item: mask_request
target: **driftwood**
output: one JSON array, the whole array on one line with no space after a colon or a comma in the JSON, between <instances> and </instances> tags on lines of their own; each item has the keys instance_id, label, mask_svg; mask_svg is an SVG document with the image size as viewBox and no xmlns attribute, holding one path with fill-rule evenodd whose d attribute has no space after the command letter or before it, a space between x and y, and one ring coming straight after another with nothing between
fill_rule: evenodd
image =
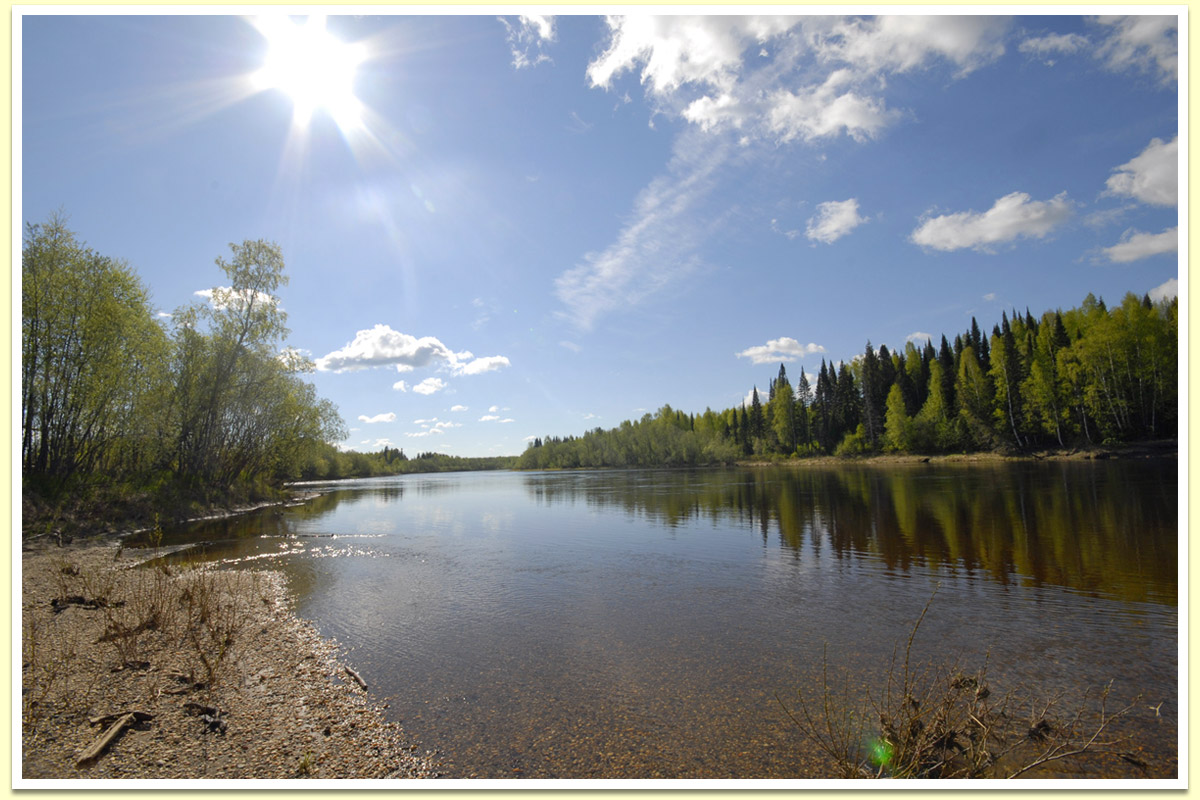
<instances>
[{"instance_id":1,"label":"driftwood","mask_svg":"<svg viewBox=\"0 0 1200 800\"><path fill-rule=\"evenodd\" d=\"M134 710L130 712L118 712L100 716L89 718L89 725L108 725L126 715L131 713L135 718L135 722L144 722L153 719L154 715L147 712Z\"/></svg>"},{"instance_id":2,"label":"driftwood","mask_svg":"<svg viewBox=\"0 0 1200 800\"><path fill-rule=\"evenodd\" d=\"M368 687L366 683L356 671L350 667L344 665L345 672L356 682L361 686L364 691L368 691Z\"/></svg>"},{"instance_id":3,"label":"driftwood","mask_svg":"<svg viewBox=\"0 0 1200 800\"><path fill-rule=\"evenodd\" d=\"M92 745L79 756L76 763L76 768L82 768L91 764L104 754L117 738L128 728L140 721L146 721L154 717L146 712L129 712L124 714L108 715L91 719L92 724L101 723L116 716L116 721L111 724Z\"/></svg>"}]
</instances>

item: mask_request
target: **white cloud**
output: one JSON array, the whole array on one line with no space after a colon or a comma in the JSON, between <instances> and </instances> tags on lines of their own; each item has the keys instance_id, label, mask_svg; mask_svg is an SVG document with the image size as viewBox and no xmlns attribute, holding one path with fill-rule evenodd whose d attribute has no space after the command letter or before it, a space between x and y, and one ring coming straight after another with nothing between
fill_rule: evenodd
<instances>
[{"instance_id":1,"label":"white cloud","mask_svg":"<svg viewBox=\"0 0 1200 800\"><path fill-rule=\"evenodd\" d=\"M611 31L611 39L607 50L588 65L587 76L593 87L610 88L615 78L624 72L642 66L641 82L654 94L663 95L671 93L685 83L696 83L719 87L731 86L742 67L742 54L749 41L762 41L794 25L796 21L779 18L731 16L659 16L636 14L628 16L609 16L607 22Z\"/></svg>"},{"instance_id":2,"label":"white cloud","mask_svg":"<svg viewBox=\"0 0 1200 800\"><path fill-rule=\"evenodd\" d=\"M836 20L825 30L818 30L812 41L826 59L843 61L873 72L893 71L903 72L926 67L934 60L943 59L958 65L960 75L965 75L1004 54L1003 36L1009 25L1007 18L978 15L919 15L903 14Z\"/></svg>"},{"instance_id":3,"label":"white cloud","mask_svg":"<svg viewBox=\"0 0 1200 800\"><path fill-rule=\"evenodd\" d=\"M495 405L493 405L489 407L488 411L491 413L495 413L499 411L500 410L499 406Z\"/></svg>"},{"instance_id":4,"label":"white cloud","mask_svg":"<svg viewBox=\"0 0 1200 800\"><path fill-rule=\"evenodd\" d=\"M582 346L574 342L563 340L559 342L560 346L570 350L573 352L578 353L582 351Z\"/></svg>"},{"instance_id":5,"label":"white cloud","mask_svg":"<svg viewBox=\"0 0 1200 800\"><path fill-rule=\"evenodd\" d=\"M534 66L552 60L543 50L543 45L555 42L555 17L543 15L520 15L514 23L503 17L498 18L506 30L506 38L509 44L512 56L512 65L518 69Z\"/></svg>"},{"instance_id":6,"label":"white cloud","mask_svg":"<svg viewBox=\"0 0 1200 800\"><path fill-rule=\"evenodd\" d=\"M435 337L417 337L396 331L383 324L376 324L373 328L358 331L352 342L316 360L317 370L339 372L378 367L394 366L404 371L426 366L437 360L454 360L455 354Z\"/></svg>"},{"instance_id":7,"label":"white cloud","mask_svg":"<svg viewBox=\"0 0 1200 800\"><path fill-rule=\"evenodd\" d=\"M727 148L723 143L706 141L685 133L676 143L667 174L659 176L640 192L634 204L633 219L624 226L613 243L602 251L588 253L579 264L560 275L555 281L557 298L570 310L559 315L569 319L581 330L590 330L599 316L639 304L698 267L700 262L697 250L709 230L696 213L701 201L713 190L715 174L727 158Z\"/></svg>"},{"instance_id":8,"label":"white cloud","mask_svg":"<svg viewBox=\"0 0 1200 800\"><path fill-rule=\"evenodd\" d=\"M339 372L384 367L394 367L403 374L433 364L445 365L455 375L474 375L508 366L509 360L502 356L475 358L470 351L455 352L435 337L417 337L393 330L388 325L376 324L373 328L358 331L353 341L315 361L316 370ZM399 385L393 387L402 390Z\"/></svg>"},{"instance_id":9,"label":"white cloud","mask_svg":"<svg viewBox=\"0 0 1200 800\"><path fill-rule=\"evenodd\" d=\"M950 251L969 247L986 252L991 245L1009 242L1022 237L1043 238L1069 218L1073 211L1072 204L1064 192L1047 201L1033 201L1027 193L1014 192L997 200L991 209L982 213L971 211L926 218L911 235L911 241L921 246L944 251Z\"/></svg>"},{"instance_id":10,"label":"white cloud","mask_svg":"<svg viewBox=\"0 0 1200 800\"><path fill-rule=\"evenodd\" d=\"M808 141L844 133L857 141L875 138L883 128L897 118L897 113L887 110L882 100L861 95L853 91L838 92L850 74L845 71L839 71L832 74L826 82L820 86L806 87L794 92L784 89L778 90L770 96L770 106L767 116L768 129L784 143L798 138Z\"/></svg>"},{"instance_id":11,"label":"white cloud","mask_svg":"<svg viewBox=\"0 0 1200 800\"><path fill-rule=\"evenodd\" d=\"M371 424L383 422L393 422L396 418L395 413L388 412L369 417L363 415L359 415L358 420L367 424Z\"/></svg>"},{"instance_id":12,"label":"white cloud","mask_svg":"<svg viewBox=\"0 0 1200 800\"><path fill-rule=\"evenodd\" d=\"M278 299L267 293L245 290L236 293L232 287L215 287L196 291L193 295L207 299L213 308L217 310L223 310L232 305L240 308L252 301L259 305L278 306Z\"/></svg>"},{"instance_id":13,"label":"white cloud","mask_svg":"<svg viewBox=\"0 0 1200 800\"><path fill-rule=\"evenodd\" d=\"M497 415L493 414L489 414L481 417L478 421L483 422L496 421L501 418Z\"/></svg>"},{"instance_id":14,"label":"white cloud","mask_svg":"<svg viewBox=\"0 0 1200 800\"><path fill-rule=\"evenodd\" d=\"M421 438L433 435L440 435L444 433L443 429L435 428L429 429L417 432L406 432L405 436L412 438Z\"/></svg>"},{"instance_id":15,"label":"white cloud","mask_svg":"<svg viewBox=\"0 0 1200 800\"><path fill-rule=\"evenodd\" d=\"M500 424L513 423L515 422L515 419L511 418L506 418L498 420Z\"/></svg>"},{"instance_id":16,"label":"white cloud","mask_svg":"<svg viewBox=\"0 0 1200 800\"><path fill-rule=\"evenodd\" d=\"M843 201L828 201L817 205L817 214L809 219L806 230L806 236L811 240L830 244L851 232L855 227L867 221L858 214L859 208L857 199L853 198Z\"/></svg>"},{"instance_id":17,"label":"white cloud","mask_svg":"<svg viewBox=\"0 0 1200 800\"><path fill-rule=\"evenodd\" d=\"M994 302L997 296L995 292L990 292L983 295L982 299L988 302Z\"/></svg>"},{"instance_id":18,"label":"white cloud","mask_svg":"<svg viewBox=\"0 0 1200 800\"><path fill-rule=\"evenodd\" d=\"M467 406L459 404L460 405L455 405L451 407L450 412L457 412L469 410Z\"/></svg>"},{"instance_id":19,"label":"white cloud","mask_svg":"<svg viewBox=\"0 0 1200 800\"><path fill-rule=\"evenodd\" d=\"M413 392L424 395L430 395L446 387L445 382L438 378L432 377L425 379L418 384L412 387Z\"/></svg>"},{"instance_id":20,"label":"white cloud","mask_svg":"<svg viewBox=\"0 0 1200 800\"><path fill-rule=\"evenodd\" d=\"M1105 194L1131 197L1148 204L1163 206L1175 206L1178 201L1178 136L1169 143L1155 137L1140 154L1128 162L1115 168L1114 173L1106 182L1107 189Z\"/></svg>"},{"instance_id":21,"label":"white cloud","mask_svg":"<svg viewBox=\"0 0 1200 800\"><path fill-rule=\"evenodd\" d=\"M1103 61L1110 70L1118 72L1132 70L1155 73L1163 85L1177 80L1178 62L1178 18L1174 16L1139 15L1133 16L1110 16L1099 16L1095 21L1112 29L1110 35L1095 51L1095 56Z\"/></svg>"},{"instance_id":22,"label":"white cloud","mask_svg":"<svg viewBox=\"0 0 1200 800\"><path fill-rule=\"evenodd\" d=\"M764 345L754 346L735 354L740 358L750 358L753 364L760 364L784 361L794 361L807 355L826 352L825 347L812 343L805 345L790 337L782 337L774 340L770 340Z\"/></svg>"},{"instance_id":23,"label":"white cloud","mask_svg":"<svg viewBox=\"0 0 1200 800\"><path fill-rule=\"evenodd\" d=\"M915 344L923 344L928 341L931 341L933 337L931 334L919 331L915 331L907 336L905 340L907 342L912 342Z\"/></svg>"},{"instance_id":24,"label":"white cloud","mask_svg":"<svg viewBox=\"0 0 1200 800\"><path fill-rule=\"evenodd\" d=\"M588 64L587 77L591 86L621 92L618 81L624 74L636 75L653 112L691 122L675 142L669 167L638 193L631 217L607 248L590 252L556 279L556 295L567 309L559 315L588 331L601 316L639 304L701 267L700 246L715 226L714 219L704 219L702 204L711 196L718 171L732 158L754 158L752 147L814 141L846 136L861 142L875 138L904 114L888 108L883 96L891 74L949 62L962 76L1003 54L1001 39L1008 22L981 16L880 17L867 20L812 16L636 15L606 17L610 36L601 53Z\"/></svg>"},{"instance_id":25,"label":"white cloud","mask_svg":"<svg viewBox=\"0 0 1200 800\"><path fill-rule=\"evenodd\" d=\"M1123 234L1119 243L1101 250L1109 261L1115 263L1127 263L1161 254L1178 252L1178 228L1171 228L1156 234L1128 230Z\"/></svg>"},{"instance_id":26,"label":"white cloud","mask_svg":"<svg viewBox=\"0 0 1200 800\"><path fill-rule=\"evenodd\" d=\"M408 388L405 381L401 380L394 383L392 387L395 391L396 390L403 392L407 392Z\"/></svg>"},{"instance_id":27,"label":"white cloud","mask_svg":"<svg viewBox=\"0 0 1200 800\"><path fill-rule=\"evenodd\" d=\"M1148 293L1152 301L1157 302L1166 299L1178 297L1178 278L1171 278L1162 284L1149 291Z\"/></svg>"},{"instance_id":28,"label":"white cloud","mask_svg":"<svg viewBox=\"0 0 1200 800\"><path fill-rule=\"evenodd\" d=\"M455 375L474 375L496 370L510 365L509 358L502 356L492 356L473 359L466 363L452 363L451 369Z\"/></svg>"},{"instance_id":29,"label":"white cloud","mask_svg":"<svg viewBox=\"0 0 1200 800\"><path fill-rule=\"evenodd\" d=\"M1043 59L1048 66L1055 63L1051 57L1058 54L1073 54L1090 46L1090 41L1084 36L1074 33L1065 34L1049 34L1041 36L1027 38L1019 44L1018 50L1022 53Z\"/></svg>"}]
</instances>

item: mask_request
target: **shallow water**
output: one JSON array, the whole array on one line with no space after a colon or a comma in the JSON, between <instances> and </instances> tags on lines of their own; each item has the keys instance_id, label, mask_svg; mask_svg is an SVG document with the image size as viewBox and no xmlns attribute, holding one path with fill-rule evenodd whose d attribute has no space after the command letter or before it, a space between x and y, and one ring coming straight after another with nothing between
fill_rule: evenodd
<instances>
[{"instance_id":1,"label":"shallow water","mask_svg":"<svg viewBox=\"0 0 1200 800\"><path fill-rule=\"evenodd\" d=\"M794 710L796 693L820 687L823 660L834 678L859 690L878 690L889 660L937 589L914 643L914 659L958 660L972 669L986 663L995 688L1078 695L1112 681L1114 702L1144 696L1126 722L1155 778L1175 776L1178 691L1178 501L1175 461L929 466L412 475L315 486L326 494L306 505L167 531L164 544L204 540L203 557L284 569L298 598L298 612L347 648L347 658L422 746L438 751L452 777L825 777L828 767L787 718L780 701ZM1086 775L1141 777L1142 771L1119 764L1090 767Z\"/></svg>"}]
</instances>

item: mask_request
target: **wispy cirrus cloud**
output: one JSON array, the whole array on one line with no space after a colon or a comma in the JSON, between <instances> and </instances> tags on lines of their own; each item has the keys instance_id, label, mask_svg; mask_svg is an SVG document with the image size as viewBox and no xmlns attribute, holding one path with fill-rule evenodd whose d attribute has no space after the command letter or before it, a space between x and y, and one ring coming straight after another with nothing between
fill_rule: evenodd
<instances>
[{"instance_id":1,"label":"wispy cirrus cloud","mask_svg":"<svg viewBox=\"0 0 1200 800\"><path fill-rule=\"evenodd\" d=\"M994 245L1005 244L1021 238L1043 238L1069 219L1073 212L1073 205L1064 192L1046 201L1035 201L1025 192L1014 192L996 200L992 208L984 212L967 211L935 216L926 216L910 237L912 242L926 248L944 251L971 248L988 253Z\"/></svg>"},{"instance_id":2,"label":"wispy cirrus cloud","mask_svg":"<svg viewBox=\"0 0 1200 800\"><path fill-rule=\"evenodd\" d=\"M615 310L639 304L699 266L698 246L706 239L707 230L696 210L715 186L715 175L725 161L728 148L705 146L694 135L685 135L676 144L674 156L666 174L657 178L641 191L635 201L633 219L624 225L613 243L603 250L586 254L581 262L558 277L555 282L556 297L569 309L561 315L582 330L590 330L598 318Z\"/></svg>"},{"instance_id":3,"label":"wispy cirrus cloud","mask_svg":"<svg viewBox=\"0 0 1200 800\"><path fill-rule=\"evenodd\" d=\"M619 82L627 75L636 75L652 112L688 122L674 143L668 167L636 195L630 217L607 248L588 253L555 280L555 293L566 309L559 315L586 331L605 315L643 303L701 267L700 246L715 232L720 218L707 204L728 162L750 160L783 144L816 142L844 136L862 142L877 138L905 114L889 107L885 98L888 75L949 64L961 78L1000 56L1007 20L985 16L870 17L636 15L606 17L610 35L602 51L587 67L587 79L592 87L620 92ZM850 230L847 206L840 220L813 225L814 241L833 241Z\"/></svg>"},{"instance_id":4,"label":"wispy cirrus cloud","mask_svg":"<svg viewBox=\"0 0 1200 800\"><path fill-rule=\"evenodd\" d=\"M532 67L552 60L544 50L546 45L554 42L556 37L555 19L552 15L519 15L514 21L503 17L498 18L506 30L506 36L512 55L512 66L517 69Z\"/></svg>"}]
</instances>

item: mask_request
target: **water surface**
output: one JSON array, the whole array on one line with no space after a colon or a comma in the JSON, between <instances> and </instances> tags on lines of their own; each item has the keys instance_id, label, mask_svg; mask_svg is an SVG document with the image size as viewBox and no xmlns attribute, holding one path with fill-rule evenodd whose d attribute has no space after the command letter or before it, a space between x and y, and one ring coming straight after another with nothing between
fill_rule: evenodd
<instances>
[{"instance_id":1,"label":"water surface","mask_svg":"<svg viewBox=\"0 0 1200 800\"><path fill-rule=\"evenodd\" d=\"M914 645L916 657L987 665L995 686L1074 696L1112 681L1115 701L1144 695L1129 723L1156 778L1175 776L1178 657L1178 499L1175 461L981 465L413 475L316 486L324 495L307 505L167 532L169 541L204 541L207 557L284 569L298 598L298 612L346 647L347 657L420 744L439 753L449 775L486 777L823 777L828 767L788 720L779 704L820 686L822 664L858 690L876 689L891 656L937 589ZM1082 774L1141 776L1130 766Z\"/></svg>"}]
</instances>

